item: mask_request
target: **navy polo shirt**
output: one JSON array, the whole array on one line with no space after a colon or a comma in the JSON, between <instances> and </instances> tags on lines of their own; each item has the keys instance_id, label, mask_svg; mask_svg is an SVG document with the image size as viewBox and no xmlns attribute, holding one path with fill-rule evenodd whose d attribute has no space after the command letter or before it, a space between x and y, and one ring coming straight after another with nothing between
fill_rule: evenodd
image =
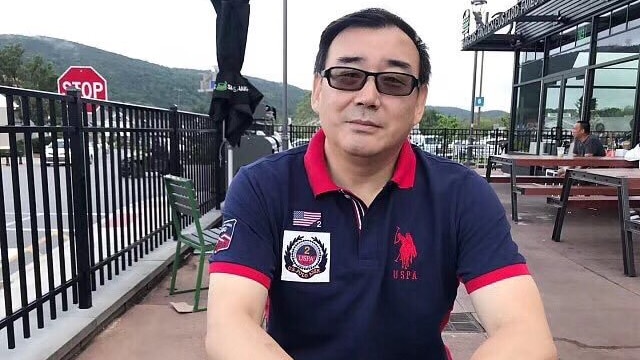
<instances>
[{"instance_id":1,"label":"navy polo shirt","mask_svg":"<svg viewBox=\"0 0 640 360\"><path fill-rule=\"evenodd\" d=\"M528 274L528 269L511 236L504 209L493 190L483 178L464 166L424 152L406 142L402 147L393 177L368 207L348 190L339 188L331 179L324 155L324 134L321 130L312 138L309 145L269 156L241 169L232 182L227 194L223 211L224 233L211 260L210 272L235 274L255 280L269 290L269 313L268 332L282 348L296 360L317 359L450 359L441 335L453 306L459 281L463 282L468 292L509 277Z\"/></svg>"}]
</instances>

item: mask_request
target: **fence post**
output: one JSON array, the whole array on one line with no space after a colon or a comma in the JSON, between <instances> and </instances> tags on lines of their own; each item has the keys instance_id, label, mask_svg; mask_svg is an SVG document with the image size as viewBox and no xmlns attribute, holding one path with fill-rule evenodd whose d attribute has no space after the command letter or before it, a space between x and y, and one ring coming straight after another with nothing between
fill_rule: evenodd
<instances>
[{"instance_id":1,"label":"fence post","mask_svg":"<svg viewBox=\"0 0 640 360\"><path fill-rule=\"evenodd\" d=\"M78 277L79 309L87 309L92 307L91 273L90 262L90 253L88 231L89 226L88 221L87 192L85 158L85 149L82 119L82 106L84 106L79 89L68 89L67 96L69 112L69 125L73 128L69 136L71 159L74 223L74 231L76 242L76 257Z\"/></svg>"},{"instance_id":2,"label":"fence post","mask_svg":"<svg viewBox=\"0 0 640 360\"><path fill-rule=\"evenodd\" d=\"M181 176L180 150L179 147L179 132L178 109L176 105L170 106L169 119L171 129L170 138L170 153L169 157L170 161L170 173L175 176Z\"/></svg>"},{"instance_id":3,"label":"fence post","mask_svg":"<svg viewBox=\"0 0 640 360\"><path fill-rule=\"evenodd\" d=\"M224 196L225 170L227 170L222 168L223 164L222 158L223 152L223 120L218 120L212 117L213 127L213 137L214 157L213 161L214 177L214 199L216 209L220 209Z\"/></svg>"}]
</instances>

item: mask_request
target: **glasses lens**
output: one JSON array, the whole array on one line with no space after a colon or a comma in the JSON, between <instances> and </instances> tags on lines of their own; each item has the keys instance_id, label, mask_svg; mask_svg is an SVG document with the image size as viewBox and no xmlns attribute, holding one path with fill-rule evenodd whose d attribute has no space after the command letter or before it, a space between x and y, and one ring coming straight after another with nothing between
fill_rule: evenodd
<instances>
[{"instance_id":1,"label":"glasses lens","mask_svg":"<svg viewBox=\"0 0 640 360\"><path fill-rule=\"evenodd\" d=\"M410 94L412 92L414 85L414 79L411 75L399 73L380 73L377 78L377 86L379 91L384 94L402 96Z\"/></svg>"},{"instance_id":2,"label":"glasses lens","mask_svg":"<svg viewBox=\"0 0 640 360\"><path fill-rule=\"evenodd\" d=\"M330 86L340 90L358 90L362 88L366 80L366 74L360 70L348 68L333 68L329 70L329 74L328 78Z\"/></svg>"}]
</instances>

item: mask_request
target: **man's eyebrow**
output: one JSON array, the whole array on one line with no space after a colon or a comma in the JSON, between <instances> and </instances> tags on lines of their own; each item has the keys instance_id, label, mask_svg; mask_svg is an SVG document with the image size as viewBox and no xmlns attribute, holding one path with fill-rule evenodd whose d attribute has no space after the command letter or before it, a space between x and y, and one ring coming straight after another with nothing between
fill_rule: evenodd
<instances>
[{"instance_id":1,"label":"man's eyebrow","mask_svg":"<svg viewBox=\"0 0 640 360\"><path fill-rule=\"evenodd\" d=\"M412 70L412 66L407 62L400 60L394 59L390 59L385 62L391 67L396 67L404 70L408 70L408 71ZM345 56L337 58L337 62L343 64L350 64L362 62L365 58L358 56Z\"/></svg>"},{"instance_id":2,"label":"man's eyebrow","mask_svg":"<svg viewBox=\"0 0 640 360\"><path fill-rule=\"evenodd\" d=\"M411 70L412 68L412 66L407 62L401 60L391 59L389 60L387 60L387 62L390 66L394 67L398 67L404 70Z\"/></svg>"},{"instance_id":3,"label":"man's eyebrow","mask_svg":"<svg viewBox=\"0 0 640 360\"><path fill-rule=\"evenodd\" d=\"M348 64L360 62L364 59L363 58L359 56L345 56L343 57L339 57L337 60L339 63Z\"/></svg>"}]
</instances>

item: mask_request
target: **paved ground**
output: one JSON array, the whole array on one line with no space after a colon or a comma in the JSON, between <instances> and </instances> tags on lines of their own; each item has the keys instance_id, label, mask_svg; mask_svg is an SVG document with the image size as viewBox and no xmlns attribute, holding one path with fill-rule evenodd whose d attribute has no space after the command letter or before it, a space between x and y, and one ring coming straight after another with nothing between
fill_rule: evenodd
<instances>
[{"instance_id":1,"label":"paved ground","mask_svg":"<svg viewBox=\"0 0 640 360\"><path fill-rule=\"evenodd\" d=\"M562 359L599 360L640 359L640 279L623 276L619 235L615 212L602 213L595 210L574 211L567 217L561 244L550 240L555 210L545 205L545 197L520 197L521 222L513 225L512 233L522 252L525 256L541 291L554 337ZM179 315L167 304L171 301L189 300L189 295L179 295L168 298L168 277L138 304L113 323L92 342L78 358L82 360L124 359L205 359L203 340L205 329L205 313ZM486 338L484 334L462 333L447 333L443 335L456 360L469 359L474 349ZM454 312L473 312L473 306L461 287ZM192 260L179 271L180 282L195 279L195 262ZM505 206L509 206L508 185L493 185ZM640 256L636 255L636 261L640 266Z\"/></svg>"}]
</instances>

